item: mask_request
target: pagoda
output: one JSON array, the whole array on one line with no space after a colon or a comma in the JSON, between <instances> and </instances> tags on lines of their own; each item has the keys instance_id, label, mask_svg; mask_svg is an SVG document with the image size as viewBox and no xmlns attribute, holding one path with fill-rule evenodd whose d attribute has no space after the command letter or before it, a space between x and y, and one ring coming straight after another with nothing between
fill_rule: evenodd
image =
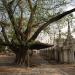
<instances>
[{"instance_id":1,"label":"pagoda","mask_svg":"<svg viewBox=\"0 0 75 75\"><path fill-rule=\"evenodd\" d=\"M74 48L75 50L74 46L75 42L72 35L71 36L70 23L68 20L68 32L67 37L64 42L63 44L63 48L62 51L63 49L62 53L62 57L63 55L62 61L68 63L73 63L74 61Z\"/></svg>"}]
</instances>

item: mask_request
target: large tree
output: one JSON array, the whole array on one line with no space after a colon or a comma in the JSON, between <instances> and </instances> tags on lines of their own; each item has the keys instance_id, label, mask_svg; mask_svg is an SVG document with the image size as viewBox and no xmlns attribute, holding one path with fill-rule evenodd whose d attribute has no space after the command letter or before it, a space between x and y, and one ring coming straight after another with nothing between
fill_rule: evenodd
<instances>
[{"instance_id":1,"label":"large tree","mask_svg":"<svg viewBox=\"0 0 75 75\"><path fill-rule=\"evenodd\" d=\"M39 17L42 15L44 16L46 14L42 13L44 14L41 14L38 12L38 8L43 9L47 9L48 6L46 5L45 7L43 4L43 8L42 8L42 4L40 3L44 3L47 1L43 0L1 0L0 2L2 6L0 10L2 10L3 16L0 22L0 26L1 26L3 37L4 38L3 40L1 36L0 38L2 42L0 42L0 45L8 46L8 48L9 48L16 54L16 58L15 62L18 64L24 65L25 63L26 56L28 49L34 49L35 44L36 44L35 40L41 31L49 25L54 22L57 21L62 18L68 14L70 14L70 13L75 11L75 8L72 9L68 11L66 11L60 14L58 14L54 16L50 16L50 20L48 16L48 19L44 20L46 22L40 21L40 18L38 18L39 15ZM8 32L9 30L12 31L12 36L10 39L7 33L5 27L7 26L11 26L9 27L8 28ZM48 2L51 1L53 0L48 0ZM60 5L62 5L61 3Z\"/></svg>"}]
</instances>

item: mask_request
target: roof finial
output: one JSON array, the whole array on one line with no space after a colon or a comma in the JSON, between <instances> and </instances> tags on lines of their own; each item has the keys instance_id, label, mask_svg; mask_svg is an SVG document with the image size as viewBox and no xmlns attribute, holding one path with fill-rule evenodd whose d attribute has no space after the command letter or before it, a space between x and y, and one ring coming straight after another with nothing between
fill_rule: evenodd
<instances>
[{"instance_id":1,"label":"roof finial","mask_svg":"<svg viewBox=\"0 0 75 75\"><path fill-rule=\"evenodd\" d=\"M71 35L70 24L70 20L68 20L68 36L66 37L70 37Z\"/></svg>"}]
</instances>

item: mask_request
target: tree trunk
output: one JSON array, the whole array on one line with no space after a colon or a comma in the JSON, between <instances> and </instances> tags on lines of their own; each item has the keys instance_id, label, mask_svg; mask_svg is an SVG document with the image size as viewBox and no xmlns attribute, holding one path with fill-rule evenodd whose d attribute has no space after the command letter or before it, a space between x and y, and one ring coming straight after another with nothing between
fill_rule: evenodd
<instances>
[{"instance_id":1,"label":"tree trunk","mask_svg":"<svg viewBox=\"0 0 75 75\"><path fill-rule=\"evenodd\" d=\"M15 51L16 56L15 63L17 65L25 65L26 66L27 65L26 60L27 62L26 57L28 49L19 48L19 49Z\"/></svg>"}]
</instances>

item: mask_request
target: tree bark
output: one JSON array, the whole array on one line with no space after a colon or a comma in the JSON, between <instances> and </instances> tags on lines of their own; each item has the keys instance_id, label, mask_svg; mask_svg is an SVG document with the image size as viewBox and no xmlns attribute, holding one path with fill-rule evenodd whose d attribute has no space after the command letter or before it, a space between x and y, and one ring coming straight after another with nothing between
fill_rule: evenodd
<instances>
[{"instance_id":1,"label":"tree bark","mask_svg":"<svg viewBox=\"0 0 75 75\"><path fill-rule=\"evenodd\" d=\"M27 62L26 58L27 52L28 49L19 48L15 53L16 55L15 64L23 66L21 65L26 66L27 66L26 60Z\"/></svg>"}]
</instances>

